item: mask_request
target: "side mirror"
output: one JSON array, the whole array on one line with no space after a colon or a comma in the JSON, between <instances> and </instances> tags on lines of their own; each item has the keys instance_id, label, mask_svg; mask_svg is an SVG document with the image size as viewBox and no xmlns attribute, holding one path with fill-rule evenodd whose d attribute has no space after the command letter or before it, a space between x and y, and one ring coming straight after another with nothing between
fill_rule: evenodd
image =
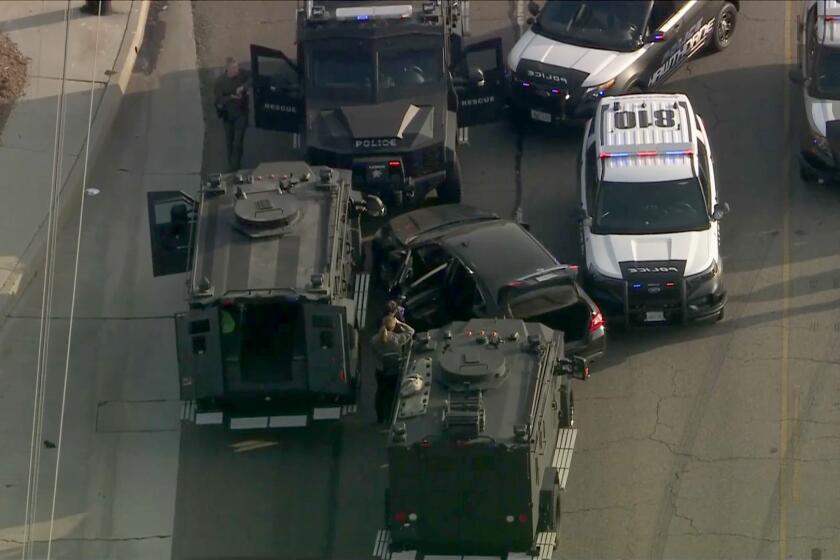
<instances>
[{"instance_id":1,"label":"side mirror","mask_svg":"<svg viewBox=\"0 0 840 560\"><path fill-rule=\"evenodd\" d=\"M729 204L725 202L718 204L716 204L714 208L711 216L713 220L718 221L722 219L725 215L729 213L730 209Z\"/></svg>"},{"instance_id":2,"label":"side mirror","mask_svg":"<svg viewBox=\"0 0 840 560\"><path fill-rule=\"evenodd\" d=\"M577 217L580 222L583 222L590 218L589 214L585 208L581 206L580 208L579 206L577 213Z\"/></svg>"},{"instance_id":3,"label":"side mirror","mask_svg":"<svg viewBox=\"0 0 840 560\"><path fill-rule=\"evenodd\" d=\"M529 232L531 231L531 226L530 224L526 222L519 223L519 225L525 230Z\"/></svg>"},{"instance_id":4,"label":"side mirror","mask_svg":"<svg viewBox=\"0 0 840 560\"><path fill-rule=\"evenodd\" d=\"M573 362L573 374L580 379L585 380L590 377L590 370L588 362L585 358L578 356L574 356L572 360Z\"/></svg>"},{"instance_id":5,"label":"side mirror","mask_svg":"<svg viewBox=\"0 0 840 560\"><path fill-rule=\"evenodd\" d=\"M800 68L797 67L790 70L788 75L791 82L797 85L801 85L806 81L802 73Z\"/></svg>"},{"instance_id":6,"label":"side mirror","mask_svg":"<svg viewBox=\"0 0 840 560\"><path fill-rule=\"evenodd\" d=\"M470 67L468 70L468 84L477 87L481 87L485 85L485 77L483 71L479 68Z\"/></svg>"},{"instance_id":7,"label":"side mirror","mask_svg":"<svg viewBox=\"0 0 840 560\"><path fill-rule=\"evenodd\" d=\"M526 24L530 26L532 26L535 22L536 21L534 17L530 17L526 19Z\"/></svg>"},{"instance_id":8,"label":"side mirror","mask_svg":"<svg viewBox=\"0 0 840 560\"><path fill-rule=\"evenodd\" d=\"M532 16L536 16L538 15L540 11L540 7L539 6L535 1L531 0L528 4L527 7L528 11Z\"/></svg>"},{"instance_id":9,"label":"side mirror","mask_svg":"<svg viewBox=\"0 0 840 560\"><path fill-rule=\"evenodd\" d=\"M372 217L380 217L384 216L386 212L386 208L383 202L379 197L372 195L368 195L365 200L365 210L368 215Z\"/></svg>"}]
</instances>

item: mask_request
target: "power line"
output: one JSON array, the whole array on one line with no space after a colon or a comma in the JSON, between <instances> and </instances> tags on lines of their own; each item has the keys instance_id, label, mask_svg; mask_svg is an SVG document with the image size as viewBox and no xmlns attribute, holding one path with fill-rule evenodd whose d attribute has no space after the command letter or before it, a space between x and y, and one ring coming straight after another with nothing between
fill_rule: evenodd
<instances>
[{"instance_id":1,"label":"power line","mask_svg":"<svg viewBox=\"0 0 840 560\"><path fill-rule=\"evenodd\" d=\"M97 17L96 36L91 79L90 99L82 182L80 196L80 206L73 277L66 352L58 435L52 500L50 517L46 559L50 560L51 555L56 503L59 477L67 390L69 377L69 369L75 307L76 302L78 274L84 210L85 192L87 181L89 154L96 72L102 2L100 2Z\"/></svg>"},{"instance_id":2,"label":"power line","mask_svg":"<svg viewBox=\"0 0 840 560\"><path fill-rule=\"evenodd\" d=\"M43 431L43 423L48 349L50 324L49 311L52 307L55 255L54 245L58 223L57 205L59 194L61 151L63 144L63 130L66 116L65 97L65 88L70 21L69 17L70 1L68 0L65 10L64 20L65 30L64 53L60 90L58 98L52 164L52 171L47 226L47 242L44 269L44 291L42 297L41 314L39 326L39 340L36 365L35 398L29 460L26 507L22 553L22 560L25 560L33 545L31 538L31 528L36 518L41 455L41 442Z\"/></svg>"}]
</instances>

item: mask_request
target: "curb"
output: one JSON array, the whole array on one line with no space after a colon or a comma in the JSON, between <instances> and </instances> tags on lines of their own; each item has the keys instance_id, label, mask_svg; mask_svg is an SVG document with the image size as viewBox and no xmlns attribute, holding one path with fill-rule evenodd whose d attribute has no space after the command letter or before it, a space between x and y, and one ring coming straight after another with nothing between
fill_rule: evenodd
<instances>
[{"instance_id":1,"label":"curb","mask_svg":"<svg viewBox=\"0 0 840 560\"><path fill-rule=\"evenodd\" d=\"M90 132L91 136L88 161L88 171L94 169L120 109L122 98L128 86L143 39L151 0L132 0L125 31L113 67L105 70L110 77L94 109ZM37 276L46 251L48 218L46 214L32 238L0 287L0 295L6 289L10 294L0 296L0 328L4 324L11 310L27 288ZM75 160L69 162L70 170L65 181L59 188L59 201L57 225L60 230L70 217L69 210L76 207L69 203L80 200L84 170L85 150L81 149Z\"/></svg>"}]
</instances>

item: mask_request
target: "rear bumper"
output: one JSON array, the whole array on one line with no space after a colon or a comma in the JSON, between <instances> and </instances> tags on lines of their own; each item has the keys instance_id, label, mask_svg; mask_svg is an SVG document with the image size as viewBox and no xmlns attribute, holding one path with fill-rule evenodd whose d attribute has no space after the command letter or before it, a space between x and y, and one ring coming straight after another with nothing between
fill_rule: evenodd
<instances>
[{"instance_id":1,"label":"rear bumper","mask_svg":"<svg viewBox=\"0 0 840 560\"><path fill-rule=\"evenodd\" d=\"M304 427L324 421L337 421L350 414L354 414L357 410L357 405L353 403L335 403L314 405L306 408L295 407L286 409L282 408L255 410L251 412L239 408L233 409L199 401L182 401L182 408L181 419L199 425L222 425L232 430L249 429L266 429Z\"/></svg>"},{"instance_id":2,"label":"rear bumper","mask_svg":"<svg viewBox=\"0 0 840 560\"><path fill-rule=\"evenodd\" d=\"M650 301L631 295L632 288L630 282L622 279L608 278L598 275L587 275L585 282L585 290L599 305L608 324L620 323L627 327L634 325L681 324L706 320L717 317L726 305L727 294L720 274L709 279L696 282L686 278L675 281L676 296L668 300L656 300Z\"/></svg>"}]
</instances>

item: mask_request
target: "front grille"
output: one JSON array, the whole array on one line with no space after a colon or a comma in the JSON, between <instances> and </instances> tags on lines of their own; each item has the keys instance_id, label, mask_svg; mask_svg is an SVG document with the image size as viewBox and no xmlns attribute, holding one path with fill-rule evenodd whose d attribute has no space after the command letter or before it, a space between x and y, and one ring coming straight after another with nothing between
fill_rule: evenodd
<instances>
[{"instance_id":1,"label":"front grille","mask_svg":"<svg viewBox=\"0 0 840 560\"><path fill-rule=\"evenodd\" d=\"M436 144L418 150L407 155L404 160L406 175L412 177L419 177L441 171L445 169L444 148L442 144Z\"/></svg>"},{"instance_id":2,"label":"front grille","mask_svg":"<svg viewBox=\"0 0 840 560\"><path fill-rule=\"evenodd\" d=\"M310 165L331 167L337 169L352 169L352 156L318 148L309 148L307 152L307 158Z\"/></svg>"}]
</instances>

